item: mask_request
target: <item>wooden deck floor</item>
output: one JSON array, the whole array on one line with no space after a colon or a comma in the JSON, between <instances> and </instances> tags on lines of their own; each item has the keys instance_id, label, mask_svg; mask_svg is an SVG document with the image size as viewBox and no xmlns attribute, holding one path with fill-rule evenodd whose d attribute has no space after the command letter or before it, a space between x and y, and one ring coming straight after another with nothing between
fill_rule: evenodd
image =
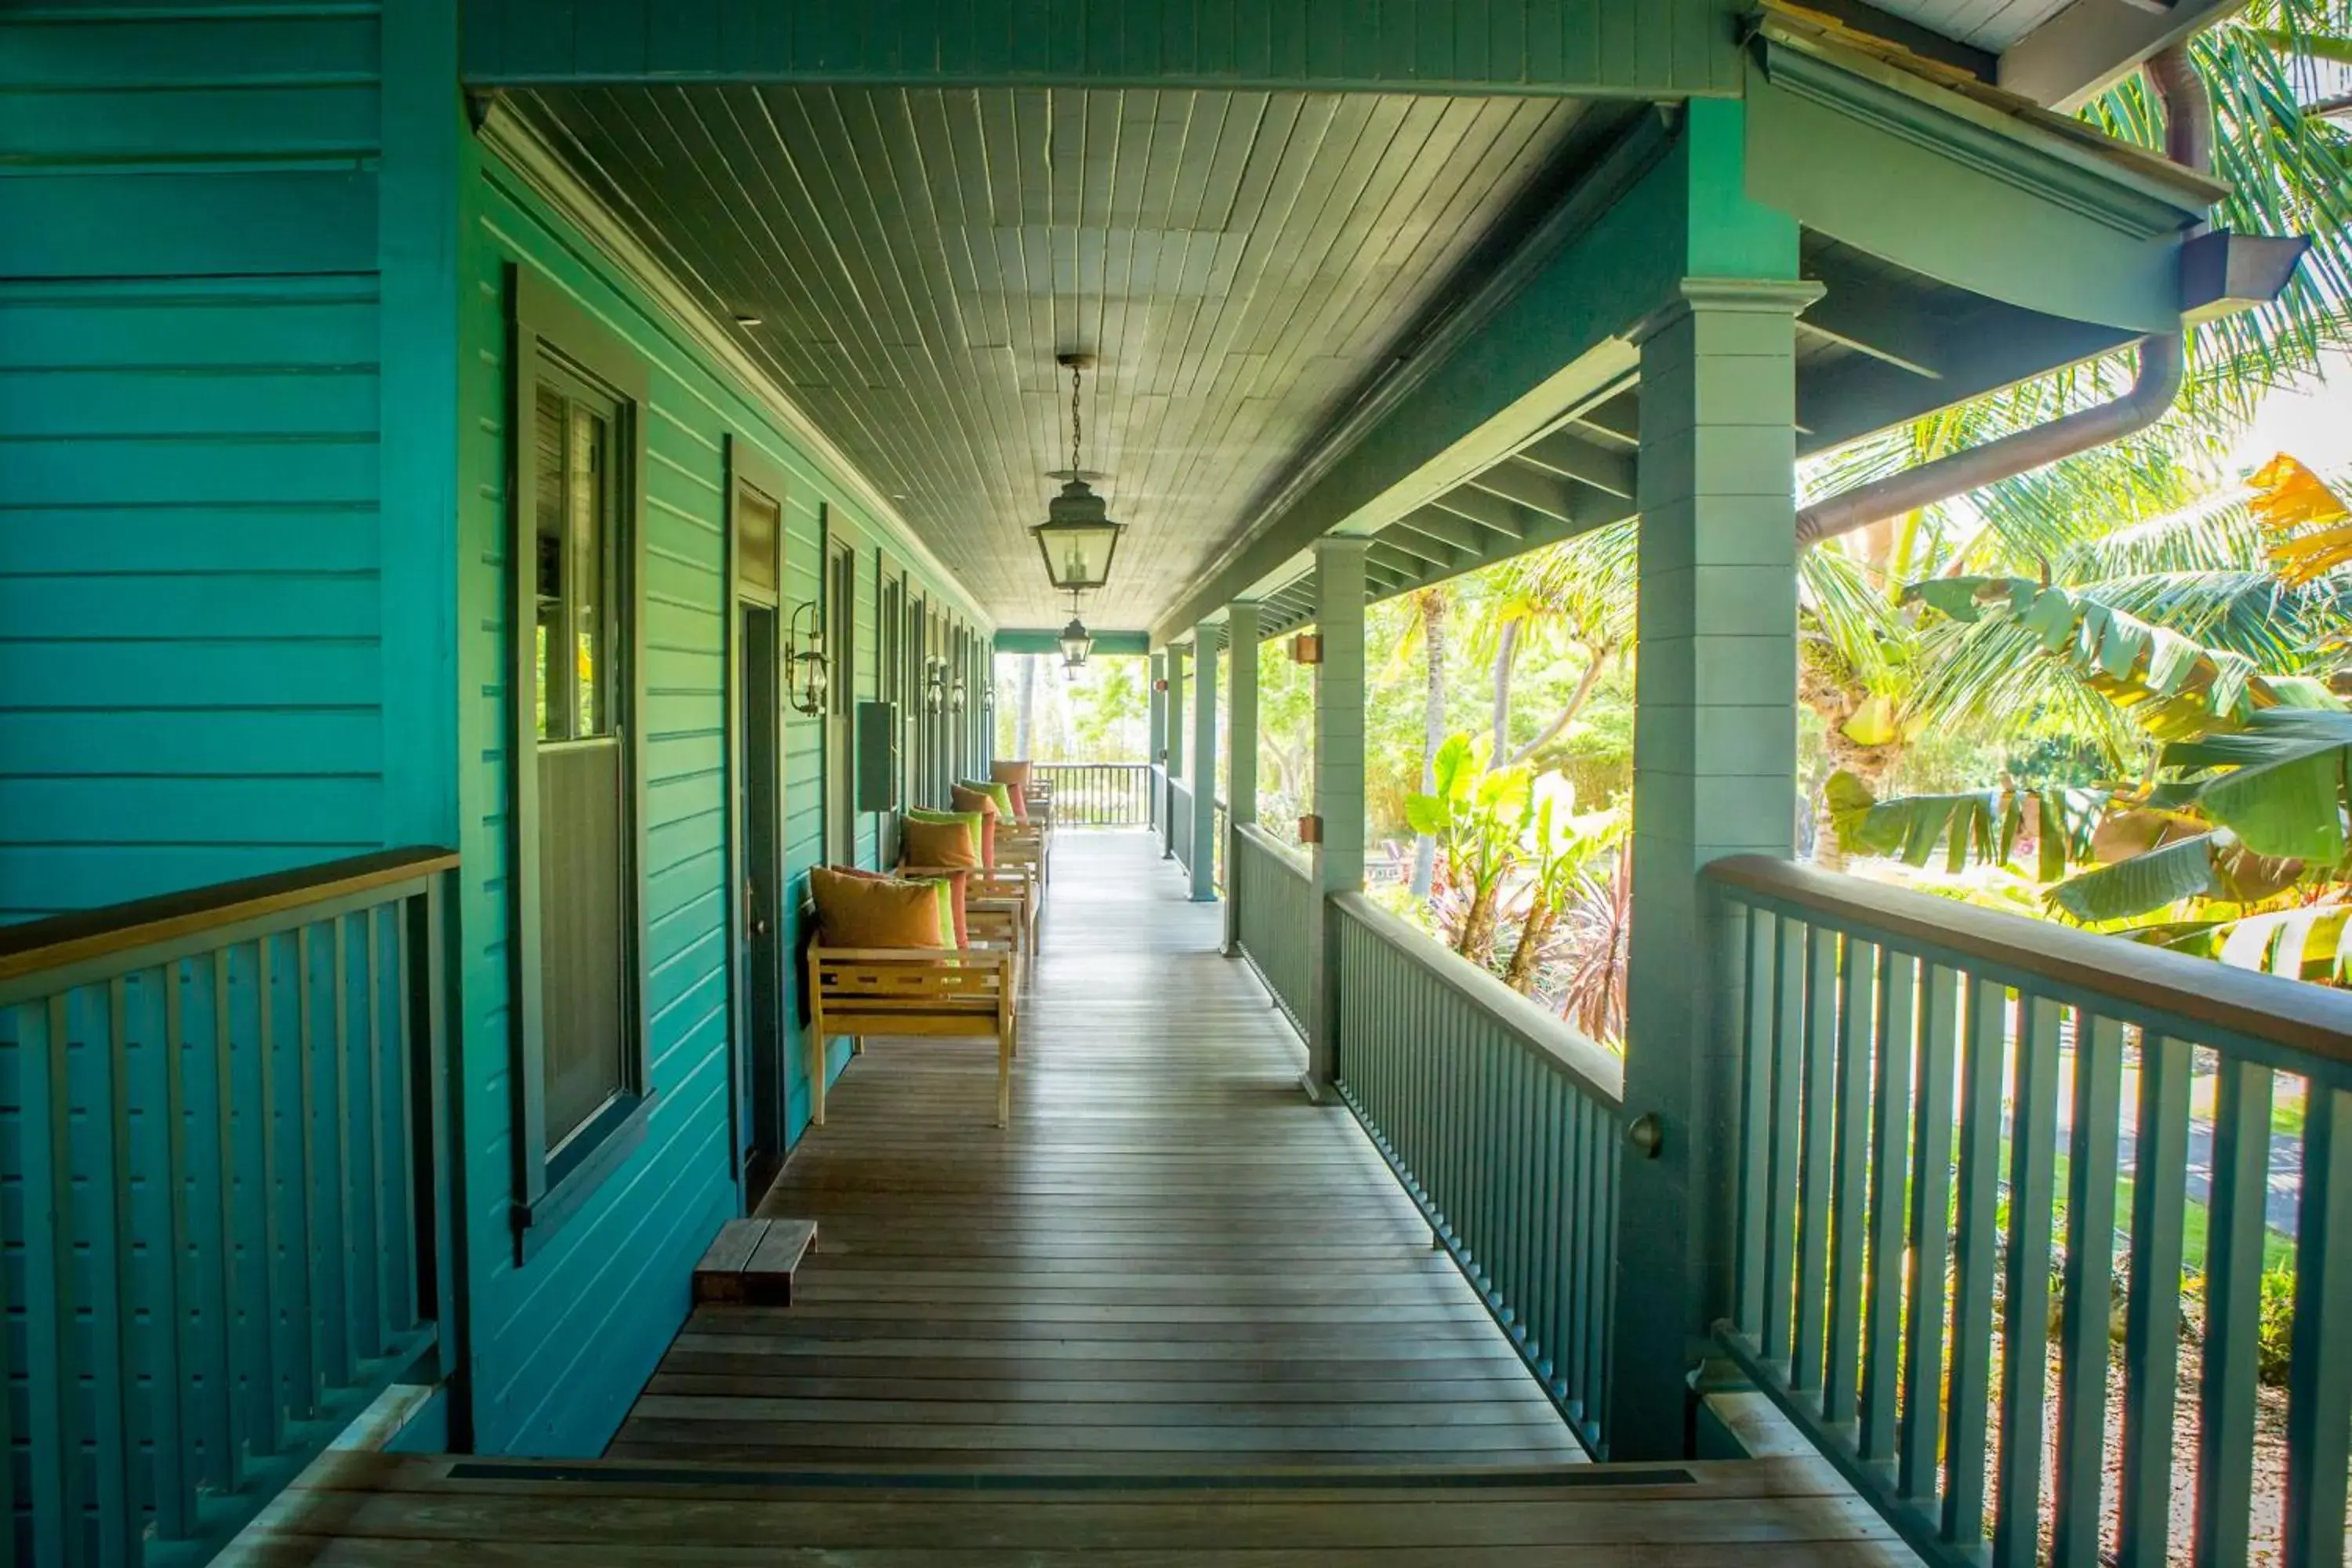
<instances>
[{"instance_id":1,"label":"wooden deck floor","mask_svg":"<svg viewBox=\"0 0 2352 1568\"><path fill-rule=\"evenodd\" d=\"M824 1127L803 1139L762 1212L817 1218L822 1240L791 1310L707 1309L692 1318L609 1450L610 1458L773 1463L933 1464L962 1470L1108 1469L1125 1473L1272 1461L1317 1465L1570 1462L1582 1457L1574 1440L1349 1117L1309 1104L1296 1087L1304 1052L1244 965L1218 955L1223 911L1184 900L1181 879L1144 834L1064 835L1022 1037L1011 1129L992 1126L993 1048L983 1042L876 1041L839 1080Z\"/></svg>"}]
</instances>

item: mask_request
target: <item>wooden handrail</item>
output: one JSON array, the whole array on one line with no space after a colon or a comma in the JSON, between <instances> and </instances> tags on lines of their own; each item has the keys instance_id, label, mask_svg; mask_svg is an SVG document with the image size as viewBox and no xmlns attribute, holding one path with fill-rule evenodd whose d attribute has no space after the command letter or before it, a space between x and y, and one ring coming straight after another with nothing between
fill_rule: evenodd
<instances>
[{"instance_id":1,"label":"wooden handrail","mask_svg":"<svg viewBox=\"0 0 2352 1568\"><path fill-rule=\"evenodd\" d=\"M2242 1037L2269 1041L2333 1061L2352 1063L2352 995L2324 986L2231 966L2113 937L1932 896L1760 855L1738 855L1710 862L1702 870L1706 880L1802 910L1819 911L1839 922L1992 963L2077 992L2113 996L2137 1009L2159 1011Z\"/></svg>"},{"instance_id":2,"label":"wooden handrail","mask_svg":"<svg viewBox=\"0 0 2352 1568\"><path fill-rule=\"evenodd\" d=\"M1266 852L1285 868L1305 879L1311 876L1310 867L1303 863L1302 852L1276 838L1254 823L1246 823L1240 826L1237 836L1253 846Z\"/></svg>"},{"instance_id":3,"label":"wooden handrail","mask_svg":"<svg viewBox=\"0 0 2352 1568\"><path fill-rule=\"evenodd\" d=\"M1360 892L1337 894L1335 904L1399 956L1483 1013L1542 1062L1570 1079L1577 1090L1614 1115L1622 1112L1623 1068L1621 1059L1489 973L1388 911Z\"/></svg>"},{"instance_id":4,"label":"wooden handrail","mask_svg":"<svg viewBox=\"0 0 2352 1568\"><path fill-rule=\"evenodd\" d=\"M411 847L372 852L311 866L49 917L0 929L0 981L10 980L224 927L434 875L457 867L460 858L453 849Z\"/></svg>"}]
</instances>

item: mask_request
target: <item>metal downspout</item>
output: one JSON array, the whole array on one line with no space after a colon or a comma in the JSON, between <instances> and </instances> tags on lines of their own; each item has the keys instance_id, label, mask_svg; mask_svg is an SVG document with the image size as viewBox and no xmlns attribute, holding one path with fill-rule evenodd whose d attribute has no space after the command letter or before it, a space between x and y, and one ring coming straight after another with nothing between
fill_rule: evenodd
<instances>
[{"instance_id":1,"label":"metal downspout","mask_svg":"<svg viewBox=\"0 0 2352 1568\"><path fill-rule=\"evenodd\" d=\"M2114 400L1920 465L1825 499L1797 512L1796 541L1800 549L2027 472L2142 431L2160 419L2178 398L2185 372L2185 333L2177 331L2143 339L2136 383L2126 394ZM2165 108L2167 154L2175 162L2203 174L2210 169L2213 131L2210 97L2191 67L2184 46L2176 45L2149 58L2145 68Z\"/></svg>"}]
</instances>

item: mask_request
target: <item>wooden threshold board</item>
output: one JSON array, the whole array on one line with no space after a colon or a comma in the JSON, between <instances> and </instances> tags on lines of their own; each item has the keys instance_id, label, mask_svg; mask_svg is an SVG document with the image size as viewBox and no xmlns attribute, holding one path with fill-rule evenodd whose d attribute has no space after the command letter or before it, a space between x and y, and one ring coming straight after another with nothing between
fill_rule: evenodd
<instances>
[{"instance_id":1,"label":"wooden threshold board","mask_svg":"<svg viewBox=\"0 0 2352 1568\"><path fill-rule=\"evenodd\" d=\"M756 1216L727 1222L698 1265L693 1277L693 1300L697 1304L787 1307L793 1305L796 1270L817 1244L817 1224L811 1220Z\"/></svg>"},{"instance_id":2,"label":"wooden threshold board","mask_svg":"<svg viewBox=\"0 0 2352 1568\"><path fill-rule=\"evenodd\" d=\"M1288 1466L1240 1474L1229 1464L1193 1476L1024 1475L962 1477L866 1469L783 1471L653 1463L499 1461L460 1458L333 1453L317 1464L216 1562L230 1568L346 1568L350 1565L586 1564L593 1568L753 1564L802 1568L1916 1568L1916 1561L1818 1458L1695 1462L1673 1466L1500 1467L1333 1472Z\"/></svg>"}]
</instances>

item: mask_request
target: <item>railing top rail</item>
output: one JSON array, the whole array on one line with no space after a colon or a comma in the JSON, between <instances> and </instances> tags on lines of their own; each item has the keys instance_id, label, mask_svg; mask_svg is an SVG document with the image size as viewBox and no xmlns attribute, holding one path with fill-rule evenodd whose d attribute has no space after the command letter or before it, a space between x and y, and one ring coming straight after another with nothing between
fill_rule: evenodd
<instances>
[{"instance_id":1,"label":"railing top rail","mask_svg":"<svg viewBox=\"0 0 2352 1568\"><path fill-rule=\"evenodd\" d=\"M2244 970L2111 936L1963 903L1765 856L1739 855L1710 862L1702 874L1720 885L1991 964L2074 991L2115 996L2137 1010L2156 1010L2251 1039L2269 1041L2333 1061L2352 1064L2352 995L2284 976Z\"/></svg>"},{"instance_id":2,"label":"railing top rail","mask_svg":"<svg viewBox=\"0 0 2352 1568\"><path fill-rule=\"evenodd\" d=\"M1366 927L1402 958L1486 1014L1540 1060L1570 1079L1579 1091L1613 1114L1622 1113L1623 1072L1622 1060L1487 972L1468 962L1360 893L1341 893L1334 900L1344 914Z\"/></svg>"},{"instance_id":3,"label":"railing top rail","mask_svg":"<svg viewBox=\"0 0 2352 1568\"><path fill-rule=\"evenodd\" d=\"M460 858L455 851L433 847L411 847L367 853L316 865L79 911L0 928L0 981L11 980L132 951L379 889L387 889L456 868Z\"/></svg>"},{"instance_id":4,"label":"railing top rail","mask_svg":"<svg viewBox=\"0 0 2352 1568\"><path fill-rule=\"evenodd\" d=\"M1311 874L1301 852L1269 834L1254 822L1239 825L1238 837L1254 847L1265 851L1286 869L1305 879Z\"/></svg>"}]
</instances>

